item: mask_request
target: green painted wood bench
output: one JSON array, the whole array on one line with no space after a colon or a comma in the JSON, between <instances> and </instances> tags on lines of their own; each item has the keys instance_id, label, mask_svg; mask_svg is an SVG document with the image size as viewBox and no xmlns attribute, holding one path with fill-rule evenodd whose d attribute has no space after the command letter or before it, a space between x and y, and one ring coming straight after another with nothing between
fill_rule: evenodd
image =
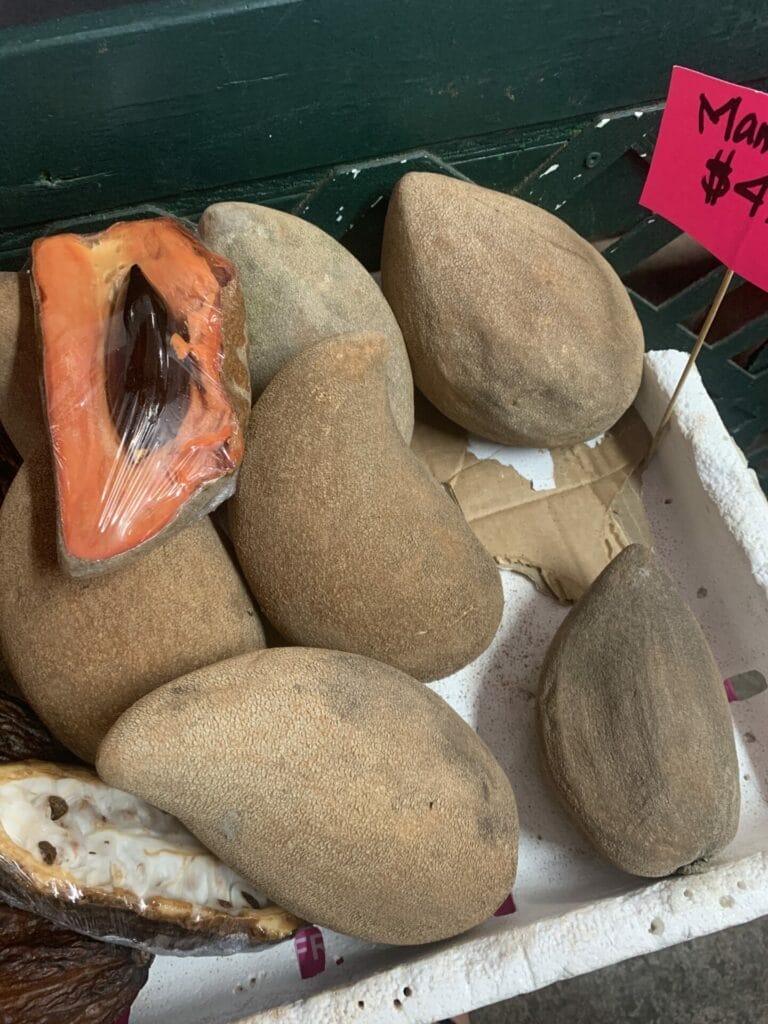
<instances>
[{"instance_id":1,"label":"green painted wood bench","mask_svg":"<svg viewBox=\"0 0 768 1024\"><path fill-rule=\"evenodd\" d=\"M671 65L677 62L741 82L768 87L768 26L760 0L704 0L681 15L679 5L638 5L627 0L556 0L546 5L499 0L485 2L412 0L172 0L135 4L81 0L82 13L51 20L51 4L11 2L0 34L0 94L3 98L3 143L0 149L0 268L20 267L36 234L65 228L92 229L118 218L166 212L194 219L212 200L245 199L291 210L322 226L375 270L387 198L396 179L407 170L432 169L512 192L554 211L587 237L604 239L605 255L625 278L645 328L648 348L692 346L696 321L718 287L720 270L712 265L663 295L642 292L642 267L680 233L636 205L652 150ZM768 306L734 325L701 353L700 371L727 425L768 488Z\"/></svg>"}]
</instances>

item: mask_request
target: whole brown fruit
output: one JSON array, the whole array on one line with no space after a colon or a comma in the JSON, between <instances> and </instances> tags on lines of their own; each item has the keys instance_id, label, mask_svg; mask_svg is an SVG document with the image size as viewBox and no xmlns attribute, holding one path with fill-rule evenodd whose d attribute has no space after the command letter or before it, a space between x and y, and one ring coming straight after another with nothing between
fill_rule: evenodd
<instances>
[{"instance_id":1,"label":"whole brown fruit","mask_svg":"<svg viewBox=\"0 0 768 1024\"><path fill-rule=\"evenodd\" d=\"M52 475L46 451L23 463L0 510L0 647L12 675L26 699L55 736L84 760L93 762L100 739L123 710L148 691L181 673L263 645L265 635L242 579L207 516L117 572L87 580L71 579L57 563L55 505Z\"/></svg>"},{"instance_id":2,"label":"whole brown fruit","mask_svg":"<svg viewBox=\"0 0 768 1024\"><path fill-rule=\"evenodd\" d=\"M449 675L474 659L490 644L499 624L504 599L496 565L471 531L459 509L401 438L390 410L386 388L387 342L380 335L359 335L354 339L331 339L301 353L277 374L253 409L237 492L231 503L230 530L242 569L265 615L285 638L299 645L350 651L386 662L424 681Z\"/></svg>"},{"instance_id":3,"label":"whole brown fruit","mask_svg":"<svg viewBox=\"0 0 768 1024\"><path fill-rule=\"evenodd\" d=\"M388 339L387 386L394 417L403 438L409 443L413 432L413 380L402 333L380 289L363 266L335 238L301 217L260 205L241 202L221 202L208 207L199 221L199 231L205 243L231 260L238 267L246 308L246 324L252 393L255 402L278 371L305 348L332 336L376 332Z\"/></svg>"},{"instance_id":4,"label":"whole brown fruit","mask_svg":"<svg viewBox=\"0 0 768 1024\"><path fill-rule=\"evenodd\" d=\"M597 850L619 868L651 878L700 868L735 837L739 817L739 776L731 717L720 674L699 625L669 575L649 548L635 543L615 558L570 612L553 639L542 668L539 697L539 729L544 760L561 800Z\"/></svg>"},{"instance_id":5,"label":"whole brown fruit","mask_svg":"<svg viewBox=\"0 0 768 1024\"><path fill-rule=\"evenodd\" d=\"M409 173L396 185L387 213L382 253L382 288L401 326L418 387L448 418L480 435L508 445L555 447L587 440L611 427L633 402L641 380L644 346L641 326L623 284L608 263L589 243L558 218L523 200L436 173Z\"/></svg>"},{"instance_id":6,"label":"whole brown fruit","mask_svg":"<svg viewBox=\"0 0 768 1024\"><path fill-rule=\"evenodd\" d=\"M307 920L370 941L404 944L425 943L454 935L490 917L510 890L517 869L518 823L513 793L505 774L476 733L435 693L393 668L359 656L324 650L281 648L246 655L194 672L149 694L123 714L102 743L96 767L106 782L139 795L177 817L213 852L273 900Z\"/></svg>"}]
</instances>

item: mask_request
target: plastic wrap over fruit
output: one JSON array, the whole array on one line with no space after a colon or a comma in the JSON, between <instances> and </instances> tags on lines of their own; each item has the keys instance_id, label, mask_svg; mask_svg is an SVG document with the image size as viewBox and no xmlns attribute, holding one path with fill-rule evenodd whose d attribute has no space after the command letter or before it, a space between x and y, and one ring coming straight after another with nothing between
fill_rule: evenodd
<instances>
[{"instance_id":1,"label":"plastic wrap over fruit","mask_svg":"<svg viewBox=\"0 0 768 1024\"><path fill-rule=\"evenodd\" d=\"M176 819L132 795L106 785L90 770L30 760L0 765L0 899L17 908L34 913L86 935L162 954L220 955L248 951L291 936L304 922L278 907L202 846Z\"/></svg>"},{"instance_id":2,"label":"plastic wrap over fruit","mask_svg":"<svg viewBox=\"0 0 768 1024\"><path fill-rule=\"evenodd\" d=\"M83 577L114 568L131 555L213 509L233 493L241 459L250 403L242 297L234 265L206 248L188 228L170 217L117 223L96 235L61 234L38 239L32 246L32 281L40 340L45 409L56 473L59 553L63 569Z\"/></svg>"}]
</instances>

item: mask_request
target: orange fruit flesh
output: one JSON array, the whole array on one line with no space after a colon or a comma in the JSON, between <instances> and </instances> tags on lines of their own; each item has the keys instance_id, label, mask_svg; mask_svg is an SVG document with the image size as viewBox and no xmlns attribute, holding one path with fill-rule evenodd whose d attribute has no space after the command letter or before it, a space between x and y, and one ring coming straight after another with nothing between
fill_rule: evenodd
<instances>
[{"instance_id":1,"label":"orange fruit flesh","mask_svg":"<svg viewBox=\"0 0 768 1024\"><path fill-rule=\"evenodd\" d=\"M207 484L235 471L243 456L243 436L223 379L224 345L220 285L235 276L230 262L205 249L193 235L171 218L118 223L93 237L65 234L38 239L33 246L33 277L37 293L46 407L55 463L61 534L66 551L75 559L97 562L125 553L155 536L175 519L187 501ZM158 447L131 448L128 438L118 436L107 398L106 340L120 289L135 264L174 316L187 323L188 340L174 334L171 343L179 358L193 352L196 370L195 383L190 383L186 411L174 439Z\"/></svg>"}]
</instances>

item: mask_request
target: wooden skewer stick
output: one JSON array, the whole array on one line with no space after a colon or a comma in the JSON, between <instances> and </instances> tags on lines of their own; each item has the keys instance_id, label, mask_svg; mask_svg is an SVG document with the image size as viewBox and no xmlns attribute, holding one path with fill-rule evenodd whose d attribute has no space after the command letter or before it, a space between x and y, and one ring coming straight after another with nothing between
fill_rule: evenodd
<instances>
[{"instance_id":1,"label":"wooden skewer stick","mask_svg":"<svg viewBox=\"0 0 768 1024\"><path fill-rule=\"evenodd\" d=\"M647 453L641 465L641 469L646 468L658 448L671 417L675 404L700 351L706 340L710 329L731 282L734 272L727 268L701 327L684 370L672 395L651 442Z\"/></svg>"}]
</instances>

